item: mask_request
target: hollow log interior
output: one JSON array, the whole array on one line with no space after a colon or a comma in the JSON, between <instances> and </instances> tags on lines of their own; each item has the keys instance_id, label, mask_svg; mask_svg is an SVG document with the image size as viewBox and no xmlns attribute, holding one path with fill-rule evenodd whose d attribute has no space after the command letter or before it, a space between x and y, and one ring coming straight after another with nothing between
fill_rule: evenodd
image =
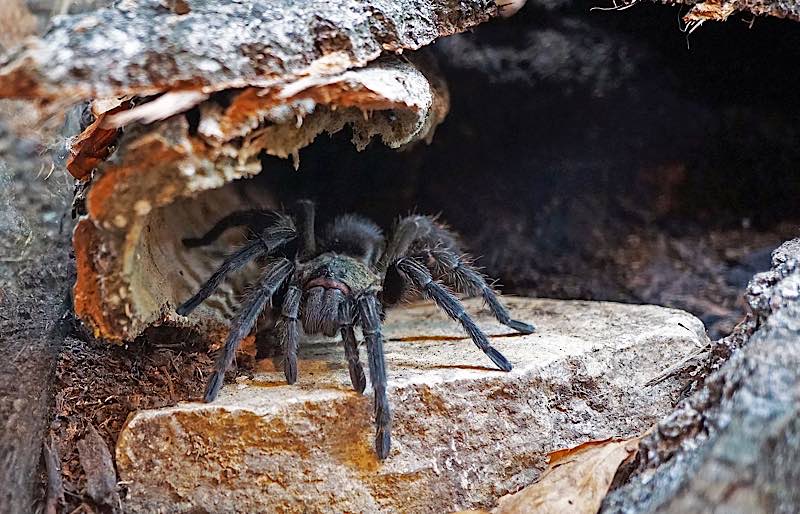
<instances>
[{"instance_id":1,"label":"hollow log interior","mask_svg":"<svg viewBox=\"0 0 800 514\"><path fill-rule=\"evenodd\" d=\"M276 198L284 204L303 196L318 201L320 223L342 212L360 212L389 229L397 216L410 212L438 213L463 236L465 244L490 276L499 277L503 291L553 297L656 303L682 308L702 317L715 337L727 334L742 315L741 293L752 273L769 267L769 253L780 241L794 234L794 224L800 216L800 177L793 171L798 158L798 98L789 93L800 86L800 70L784 64L800 56L800 34L793 22L758 18L751 27L743 15L724 24L709 24L687 36L676 28L678 9L641 5L624 12L583 12L583 5L560 9L531 4L515 18L441 41L434 48L451 90L452 109L430 145L418 144L400 153L373 142L363 153L353 148L346 132L322 137L301 152L297 172L290 161L263 156L261 174L236 184L252 198L237 204L247 208L254 197Z\"/></svg>"}]
</instances>

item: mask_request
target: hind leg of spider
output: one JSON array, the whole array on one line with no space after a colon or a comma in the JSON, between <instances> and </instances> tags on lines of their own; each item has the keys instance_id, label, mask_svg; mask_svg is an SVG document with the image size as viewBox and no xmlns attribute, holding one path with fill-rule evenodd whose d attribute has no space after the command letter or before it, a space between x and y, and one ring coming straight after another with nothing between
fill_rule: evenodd
<instances>
[{"instance_id":1,"label":"hind leg of spider","mask_svg":"<svg viewBox=\"0 0 800 514\"><path fill-rule=\"evenodd\" d=\"M311 200L301 199L296 202L293 208L293 212L301 238L300 239L301 246L298 253L302 257L306 257L315 253L316 249L315 216L315 205Z\"/></svg>"},{"instance_id":2,"label":"hind leg of spider","mask_svg":"<svg viewBox=\"0 0 800 514\"><path fill-rule=\"evenodd\" d=\"M279 332L284 355L283 360L284 373L288 384L294 384L297 379L297 358L300 336L300 322L298 318L302 293L301 289L294 285L287 289L282 306Z\"/></svg>"},{"instance_id":3,"label":"hind leg of spider","mask_svg":"<svg viewBox=\"0 0 800 514\"><path fill-rule=\"evenodd\" d=\"M271 223L275 216L275 212L270 210L256 209L251 210L236 211L227 215L221 219L207 232L201 236L196 238L184 238L182 241L184 245L189 248L193 248L210 245L215 241L228 229L241 226L246 226L254 232L259 233L262 231Z\"/></svg>"},{"instance_id":4,"label":"hind leg of spider","mask_svg":"<svg viewBox=\"0 0 800 514\"><path fill-rule=\"evenodd\" d=\"M362 365L359 359L358 344L353 326L354 314L353 308L354 308L353 302L348 299L341 303L340 310L340 315L341 325L340 330L346 357L348 364L349 373L353 387L358 393L363 393L366 387L366 379Z\"/></svg>"},{"instance_id":5,"label":"hind leg of spider","mask_svg":"<svg viewBox=\"0 0 800 514\"><path fill-rule=\"evenodd\" d=\"M381 307L375 295L367 294L358 299L358 307L369 359L370 378L374 392L374 410L376 430L375 441L375 450L380 460L384 459L388 456L391 446L391 413L387 393L387 378L383 344L383 337L381 331Z\"/></svg>"},{"instance_id":6,"label":"hind leg of spider","mask_svg":"<svg viewBox=\"0 0 800 514\"><path fill-rule=\"evenodd\" d=\"M475 344L480 349L491 359L498 368L504 371L510 371L512 367L511 363L496 349L490 344L487 337L474 322L464 308L460 301L448 291L445 287L433 280L429 270L413 258L403 258L396 262L397 269L404 275L429 298L433 300L452 319L459 322Z\"/></svg>"},{"instance_id":7,"label":"hind leg of spider","mask_svg":"<svg viewBox=\"0 0 800 514\"><path fill-rule=\"evenodd\" d=\"M428 264L427 268L436 270L444 283L452 288L457 292L475 296L482 296L495 318L504 325L522 334L532 334L535 330L535 326L524 322L512 319L506 307L502 304L494 291L487 283L482 274L456 254L451 248L436 248L427 251L423 258Z\"/></svg>"},{"instance_id":8,"label":"hind leg of spider","mask_svg":"<svg viewBox=\"0 0 800 514\"><path fill-rule=\"evenodd\" d=\"M280 259L271 266L262 276L255 288L249 294L242 308L232 322L230 331L222 350L217 360L214 371L209 380L204 397L206 402L212 402L216 397L223 384L225 373L230 366L234 358L236 350L241 342L251 331L258 317L276 292L289 277L293 270L293 266L288 259Z\"/></svg>"},{"instance_id":9,"label":"hind leg of spider","mask_svg":"<svg viewBox=\"0 0 800 514\"><path fill-rule=\"evenodd\" d=\"M187 316L213 293L228 273L234 272L242 268L249 262L265 253L264 245L258 240L249 242L225 259L223 263L190 299L187 300L175 310L180 315Z\"/></svg>"}]
</instances>

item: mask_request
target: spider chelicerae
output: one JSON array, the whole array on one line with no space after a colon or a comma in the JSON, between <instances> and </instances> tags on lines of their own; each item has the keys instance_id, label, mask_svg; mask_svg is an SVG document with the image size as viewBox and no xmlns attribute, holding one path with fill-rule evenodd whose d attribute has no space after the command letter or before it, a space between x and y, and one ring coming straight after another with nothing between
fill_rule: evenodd
<instances>
[{"instance_id":1,"label":"spider chelicerae","mask_svg":"<svg viewBox=\"0 0 800 514\"><path fill-rule=\"evenodd\" d=\"M318 238L315 231L315 210L312 201L300 200L288 213L264 210L239 211L226 216L202 237L183 240L187 248L208 245L230 227L247 226L253 234L246 244L230 255L194 295L177 309L178 314L186 316L212 294L227 274L237 271L254 259L263 259L263 273L247 294L239 311L231 323L231 328L206 389L204 401L211 402L216 398L240 343L250 332L262 311L268 307L272 308L283 353L283 366L287 383L294 384L298 376L297 356L302 334L341 335L353 388L362 394L366 387L366 378L360 361L355 327L361 327L368 356L368 366L374 393L375 449L379 458L386 459L391 447L391 416L387 393L387 377L381 326L385 309L416 291L432 300L452 319L458 321L477 347L485 353L500 370L511 371L512 365L490 342L451 291L482 297L499 322L523 334L533 333L534 326L513 319L484 278L460 252L456 235L433 217L416 215L401 218L387 241L378 225L358 215L341 215L329 223Z\"/></svg>"}]
</instances>

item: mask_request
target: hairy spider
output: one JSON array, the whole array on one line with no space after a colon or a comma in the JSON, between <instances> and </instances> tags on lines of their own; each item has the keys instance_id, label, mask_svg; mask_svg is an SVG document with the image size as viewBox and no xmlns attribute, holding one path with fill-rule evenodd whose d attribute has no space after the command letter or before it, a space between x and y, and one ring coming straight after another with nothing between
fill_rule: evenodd
<instances>
[{"instance_id":1,"label":"hairy spider","mask_svg":"<svg viewBox=\"0 0 800 514\"><path fill-rule=\"evenodd\" d=\"M389 454L391 417L386 389L387 379L381 327L384 309L396 303L409 293L418 292L431 299L450 317L459 322L475 344L503 371L511 371L512 365L489 341L448 287L458 292L482 296L493 314L503 324L521 333L533 333L533 326L513 319L481 275L461 256L455 234L431 217L415 215L400 219L387 242L378 226L370 220L354 215L341 215L326 226L320 238L316 237L314 206L311 201L301 199L290 213L261 210L236 212L222 219L203 237L183 240L189 248L213 243L226 229L236 226L249 226L254 236L245 245L229 256L198 292L176 310L181 315L187 315L212 294L227 274L238 270L256 257L264 260L262 276L247 295L240 310L231 323L231 328L205 392L205 401L210 402L216 398L239 344L252 329L260 313L269 305L276 315L276 326L284 353L283 364L286 380L290 385L297 380L297 355L302 333L334 336L340 331L353 388L362 394L366 387L366 378L359 357L355 326L361 326L367 350L369 371L374 393L374 410L376 429L375 446L378 457L384 459Z\"/></svg>"}]
</instances>

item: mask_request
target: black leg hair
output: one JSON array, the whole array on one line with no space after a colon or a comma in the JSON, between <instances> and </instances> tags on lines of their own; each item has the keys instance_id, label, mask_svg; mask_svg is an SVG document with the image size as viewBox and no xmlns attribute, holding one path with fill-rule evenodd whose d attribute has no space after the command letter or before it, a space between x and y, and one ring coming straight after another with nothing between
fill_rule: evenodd
<instances>
[{"instance_id":1,"label":"black leg hair","mask_svg":"<svg viewBox=\"0 0 800 514\"><path fill-rule=\"evenodd\" d=\"M387 246L379 263L379 272L385 272L389 266L402 257L406 255L413 242L426 237L433 229L432 219L424 216L408 216L400 220L395 228L390 241Z\"/></svg>"},{"instance_id":2,"label":"black leg hair","mask_svg":"<svg viewBox=\"0 0 800 514\"><path fill-rule=\"evenodd\" d=\"M329 337L335 336L341 325L340 320L340 310L341 305L346 299L342 291L330 288L332 289L326 289L323 297L321 318L327 321L322 328L323 334ZM336 320L331 323L330 320Z\"/></svg>"},{"instance_id":3,"label":"black leg hair","mask_svg":"<svg viewBox=\"0 0 800 514\"><path fill-rule=\"evenodd\" d=\"M201 287L199 291L175 310L180 315L185 316L190 313L213 293L227 274L239 270L252 260L262 255L268 255L281 246L287 243L296 237L293 222L285 216L278 216L278 221L263 234L254 239L249 241L241 248L226 259L223 263Z\"/></svg>"},{"instance_id":4,"label":"black leg hair","mask_svg":"<svg viewBox=\"0 0 800 514\"><path fill-rule=\"evenodd\" d=\"M485 334L481 331L470 317L459 300L440 284L434 281L429 271L417 261L411 258L401 258L396 265L398 270L410 279L416 287L420 288L425 295L430 298L453 319L460 322L464 329L473 341L495 364L499 368L504 371L510 371L513 367L504 356L490 344Z\"/></svg>"},{"instance_id":5,"label":"black leg hair","mask_svg":"<svg viewBox=\"0 0 800 514\"><path fill-rule=\"evenodd\" d=\"M316 252L315 213L315 207L313 202L309 200L298 200L293 211L301 238L301 247L299 253L299 257L303 258L312 255Z\"/></svg>"},{"instance_id":6,"label":"black leg hair","mask_svg":"<svg viewBox=\"0 0 800 514\"><path fill-rule=\"evenodd\" d=\"M200 288L197 293L177 308L176 311L179 315L186 316L190 313L213 293L227 274L239 270L252 260L260 256L265 253L264 247L259 240L249 241L245 246L244 246L225 259L223 263Z\"/></svg>"},{"instance_id":7,"label":"black leg hair","mask_svg":"<svg viewBox=\"0 0 800 514\"><path fill-rule=\"evenodd\" d=\"M196 238L186 238L182 240L183 244L189 248L194 248L209 245L215 241L227 230L234 227L246 226L256 233L262 232L270 223L276 215L274 211L259 209L236 211L222 218L206 233L200 237Z\"/></svg>"},{"instance_id":8,"label":"black leg hair","mask_svg":"<svg viewBox=\"0 0 800 514\"><path fill-rule=\"evenodd\" d=\"M483 297L493 314L499 322L522 334L532 334L535 330L534 326L511 318L509 313L490 286L486 283L485 278L473 267L462 259L451 249L441 247L426 251L426 256L429 263L429 268L433 268L436 273L440 275L445 284L451 287L457 292L476 296L479 295Z\"/></svg>"},{"instance_id":9,"label":"black leg hair","mask_svg":"<svg viewBox=\"0 0 800 514\"><path fill-rule=\"evenodd\" d=\"M293 285L288 288L283 301L281 315L282 315L281 322L279 329L284 355L283 361L284 373L288 384L294 384L297 379L297 355L300 337L300 323L298 319L300 305L302 294L301 289Z\"/></svg>"},{"instance_id":10,"label":"black leg hair","mask_svg":"<svg viewBox=\"0 0 800 514\"><path fill-rule=\"evenodd\" d=\"M340 309L341 333L350 376L353 387L358 393L363 393L366 387L366 379L363 368L359 360L358 343L353 326L355 315L353 302L348 299L341 303Z\"/></svg>"},{"instance_id":11,"label":"black leg hair","mask_svg":"<svg viewBox=\"0 0 800 514\"><path fill-rule=\"evenodd\" d=\"M374 392L374 411L376 428L375 447L379 459L384 459L388 456L391 445L391 413L387 395L387 379L383 345L383 337L381 331L380 305L374 294L367 294L358 299L359 314L369 357L370 378Z\"/></svg>"},{"instance_id":12,"label":"black leg hair","mask_svg":"<svg viewBox=\"0 0 800 514\"><path fill-rule=\"evenodd\" d=\"M258 284L250 293L242 308L231 323L231 329L215 366L215 370L209 380L205 394L205 402L212 402L216 397L223 384L225 373L230 366L234 358L236 350L241 342L251 331L258 317L277 290L284 284L293 271L293 264L288 259L280 259L273 263L262 276Z\"/></svg>"}]
</instances>

